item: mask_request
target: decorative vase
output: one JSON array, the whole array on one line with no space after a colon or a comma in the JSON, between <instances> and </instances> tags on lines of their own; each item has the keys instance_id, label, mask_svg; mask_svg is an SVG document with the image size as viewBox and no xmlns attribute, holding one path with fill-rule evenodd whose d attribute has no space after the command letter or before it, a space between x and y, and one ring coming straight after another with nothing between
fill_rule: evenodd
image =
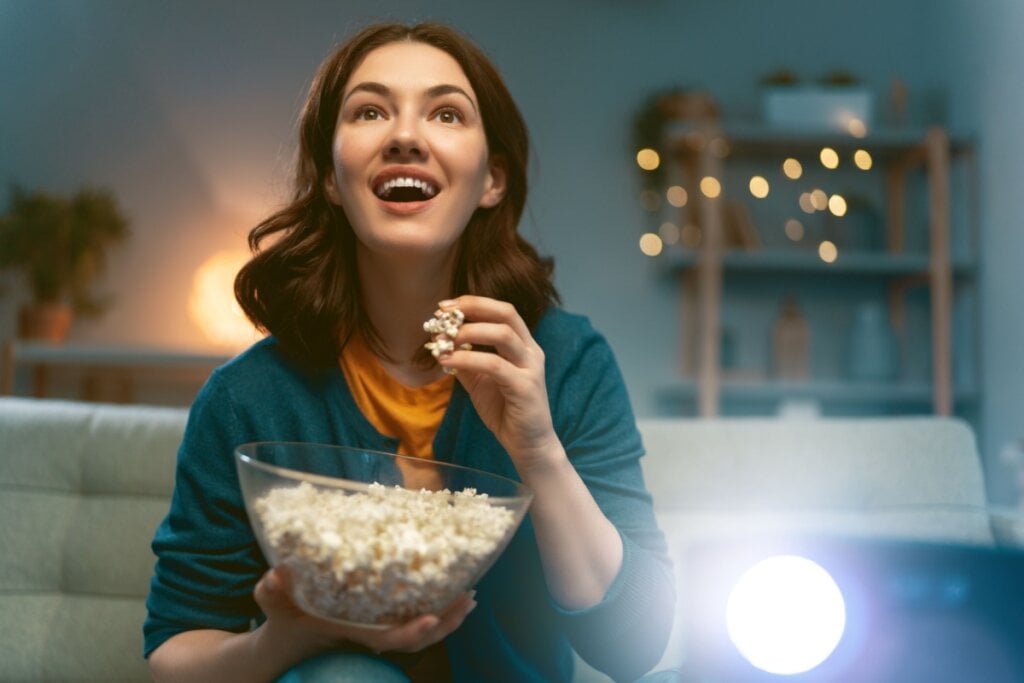
<instances>
[{"instance_id":1,"label":"decorative vase","mask_svg":"<svg viewBox=\"0 0 1024 683\"><path fill-rule=\"evenodd\" d=\"M22 339L45 341L55 343L63 342L67 336L73 320L73 312L70 306L63 303L50 302L33 304L20 309L18 319L18 337Z\"/></svg>"},{"instance_id":2,"label":"decorative vase","mask_svg":"<svg viewBox=\"0 0 1024 683\"><path fill-rule=\"evenodd\" d=\"M772 339L774 374L778 379L791 380L806 380L810 377L809 366L809 353L810 333L808 324L802 314L794 297L787 297L773 326Z\"/></svg>"},{"instance_id":3,"label":"decorative vase","mask_svg":"<svg viewBox=\"0 0 1024 683\"><path fill-rule=\"evenodd\" d=\"M858 307L849 339L848 360L848 375L851 380L872 381L891 381L897 377L899 362L899 351L896 337L890 325L885 307L879 302L865 302Z\"/></svg>"}]
</instances>

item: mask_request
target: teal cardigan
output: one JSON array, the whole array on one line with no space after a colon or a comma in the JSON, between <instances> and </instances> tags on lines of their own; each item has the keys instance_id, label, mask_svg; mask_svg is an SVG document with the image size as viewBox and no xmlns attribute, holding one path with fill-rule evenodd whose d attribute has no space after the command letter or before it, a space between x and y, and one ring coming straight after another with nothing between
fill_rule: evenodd
<instances>
[{"instance_id":1,"label":"teal cardigan","mask_svg":"<svg viewBox=\"0 0 1024 683\"><path fill-rule=\"evenodd\" d=\"M600 507L620 532L625 550L621 569L601 603L580 611L563 610L548 593L529 516L501 557L477 585L477 607L445 641L455 682L534 681L547 683L572 680L572 647L590 664L619 681L633 680L649 670L661 657L672 624L675 596L664 537L657 526L639 463L643 450L622 377L607 341L582 317L551 308L542 318L533 334L544 351L547 388L555 429L573 464ZM268 566L254 539L240 495L233 455L235 446L250 441L299 441L350 445L395 452L397 440L379 434L358 409L339 368L312 375L287 361L272 336L258 343L213 373L193 404L178 456L175 488L169 512L157 530L151 547L158 558L147 603L148 613L144 626L146 656L170 637L187 630L205 628L242 632L263 619L251 593ZM519 479L506 452L478 417L467 394L456 381L450 403L433 443L437 458Z\"/></svg>"}]
</instances>

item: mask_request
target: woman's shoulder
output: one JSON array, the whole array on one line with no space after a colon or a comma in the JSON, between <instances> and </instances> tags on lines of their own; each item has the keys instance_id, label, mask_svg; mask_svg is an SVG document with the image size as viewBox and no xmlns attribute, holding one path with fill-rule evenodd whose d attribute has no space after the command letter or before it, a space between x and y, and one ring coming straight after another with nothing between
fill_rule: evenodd
<instances>
[{"instance_id":1,"label":"woman's shoulder","mask_svg":"<svg viewBox=\"0 0 1024 683\"><path fill-rule=\"evenodd\" d=\"M611 354L606 338L593 326L589 317L552 306L544 313L533 332L534 338L544 351L549 361L558 361L564 363L570 363L584 353L596 351Z\"/></svg>"},{"instance_id":2,"label":"woman's shoulder","mask_svg":"<svg viewBox=\"0 0 1024 683\"><path fill-rule=\"evenodd\" d=\"M543 339L575 338L581 335L589 335L597 333L587 316L568 311L558 306L550 306L541 317L534 332L534 337L539 341Z\"/></svg>"},{"instance_id":3,"label":"woman's shoulder","mask_svg":"<svg viewBox=\"0 0 1024 683\"><path fill-rule=\"evenodd\" d=\"M246 349L217 369L212 379L232 387L237 391L242 390L257 392L273 389L277 393L291 386L297 387L308 386L318 378L322 380L324 373L317 373L304 368L284 354L277 339L272 336L267 336Z\"/></svg>"}]
</instances>

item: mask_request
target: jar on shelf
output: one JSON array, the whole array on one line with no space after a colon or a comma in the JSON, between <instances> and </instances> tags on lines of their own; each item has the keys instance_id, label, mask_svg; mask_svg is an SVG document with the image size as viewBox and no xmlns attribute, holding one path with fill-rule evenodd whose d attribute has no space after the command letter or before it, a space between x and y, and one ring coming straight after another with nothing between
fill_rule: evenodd
<instances>
[{"instance_id":1,"label":"jar on shelf","mask_svg":"<svg viewBox=\"0 0 1024 683\"><path fill-rule=\"evenodd\" d=\"M789 295L784 301L773 326L772 335L773 365L774 376L778 379L789 380L806 380L810 377L809 362L810 330L795 298Z\"/></svg>"},{"instance_id":2,"label":"jar on shelf","mask_svg":"<svg viewBox=\"0 0 1024 683\"><path fill-rule=\"evenodd\" d=\"M855 313L854 320L849 339L847 366L849 379L863 381L891 381L897 378L899 369L899 353L898 342L890 324L887 309L880 301L869 301L860 304Z\"/></svg>"}]
</instances>

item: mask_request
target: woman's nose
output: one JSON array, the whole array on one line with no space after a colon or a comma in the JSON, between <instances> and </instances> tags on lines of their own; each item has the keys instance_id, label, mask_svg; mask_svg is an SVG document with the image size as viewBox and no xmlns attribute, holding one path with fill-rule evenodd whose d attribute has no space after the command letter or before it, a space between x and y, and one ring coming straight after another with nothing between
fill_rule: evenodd
<instances>
[{"instance_id":1,"label":"woman's nose","mask_svg":"<svg viewBox=\"0 0 1024 683\"><path fill-rule=\"evenodd\" d=\"M416 121L409 117L402 116L397 118L388 140L385 145L385 157L423 157L426 153L419 127Z\"/></svg>"}]
</instances>

